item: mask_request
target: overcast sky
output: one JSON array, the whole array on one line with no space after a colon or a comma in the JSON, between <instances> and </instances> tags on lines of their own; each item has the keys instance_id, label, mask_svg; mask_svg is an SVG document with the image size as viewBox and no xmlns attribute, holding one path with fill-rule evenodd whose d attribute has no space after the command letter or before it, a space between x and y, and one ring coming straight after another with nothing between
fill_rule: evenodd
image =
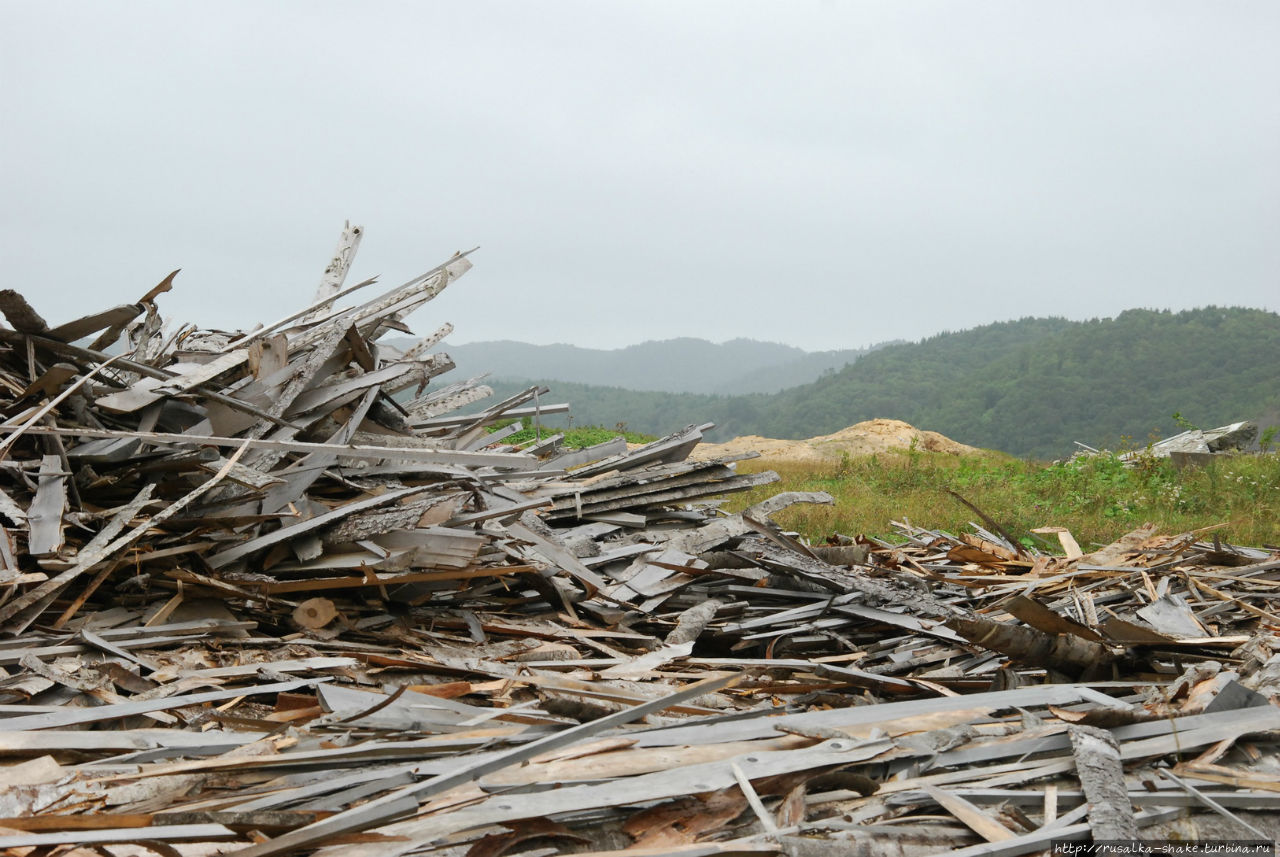
<instances>
[{"instance_id":1,"label":"overcast sky","mask_svg":"<svg viewBox=\"0 0 1280 857\"><path fill-rule=\"evenodd\" d=\"M608 347L679 336L768 339L817 350L912 338L1028 315L1110 316L1130 307L1188 308L1212 303L1280 308L1280 3L1264 2L696 2L67 2L4 0L0 42L0 181L4 285L20 289L52 323L139 298L172 268L184 269L160 309L175 320L231 329L271 321L309 302L345 219L368 230L351 276L395 285L476 244L475 268L410 321L420 334L451 320L457 342L504 338Z\"/></svg>"}]
</instances>

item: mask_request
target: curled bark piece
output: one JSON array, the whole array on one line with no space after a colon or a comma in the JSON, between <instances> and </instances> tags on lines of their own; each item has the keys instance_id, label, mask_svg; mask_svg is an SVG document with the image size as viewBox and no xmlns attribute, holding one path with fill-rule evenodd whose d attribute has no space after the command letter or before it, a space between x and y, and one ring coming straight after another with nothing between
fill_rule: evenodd
<instances>
[{"instance_id":1,"label":"curled bark piece","mask_svg":"<svg viewBox=\"0 0 1280 857\"><path fill-rule=\"evenodd\" d=\"M1065 673L1079 675L1116 660L1116 655L1104 645L1074 636L1047 634L1035 628L1005 624L979 617L966 618L955 617L947 620L944 624L974 644L999 652L1021 663L1055 669Z\"/></svg>"},{"instance_id":2,"label":"curled bark piece","mask_svg":"<svg viewBox=\"0 0 1280 857\"><path fill-rule=\"evenodd\" d=\"M0 290L0 310L13 329L21 333L42 333L48 330L47 322L35 311L21 294L11 289Z\"/></svg>"},{"instance_id":3,"label":"curled bark piece","mask_svg":"<svg viewBox=\"0 0 1280 857\"><path fill-rule=\"evenodd\" d=\"M1074 725L1069 728L1077 771L1089 806L1088 816L1094 840L1137 840L1139 836L1125 782L1119 747L1114 737L1109 731L1095 727Z\"/></svg>"}]
</instances>

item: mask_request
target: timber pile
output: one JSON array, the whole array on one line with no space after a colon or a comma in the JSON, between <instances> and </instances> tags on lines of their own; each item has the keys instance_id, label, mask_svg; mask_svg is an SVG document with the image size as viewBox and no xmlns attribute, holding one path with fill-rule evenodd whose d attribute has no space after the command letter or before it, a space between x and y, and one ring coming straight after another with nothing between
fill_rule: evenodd
<instances>
[{"instance_id":1,"label":"timber pile","mask_svg":"<svg viewBox=\"0 0 1280 857\"><path fill-rule=\"evenodd\" d=\"M588 450L565 450L554 435L517 450L493 423L555 411L538 388L482 410L467 410L488 393L477 379L433 388L451 361L431 349L447 326L404 354L381 350L375 340L470 267L462 255L373 300L336 310L342 284L359 232L349 229L312 305L247 335L162 326L155 301L172 277L137 302L51 328L20 294L0 292L4 429L0 437L0 756L0 847L13 854L559 854L1016 854L1042 851L1052 839L1171 837L1277 838L1280 713L1280 558L1268 552L1142 530L1087 556L1059 529L1063 557L1030 551L988 519L961 537L900 524L901 542L841 538L813 547L780 530L769 517L795 502L831 502L824 494L780 494L737 515L719 513L714 497L774 479L735 472L736 455L691 461L704 425L630 451L620 439Z\"/></svg>"}]
</instances>

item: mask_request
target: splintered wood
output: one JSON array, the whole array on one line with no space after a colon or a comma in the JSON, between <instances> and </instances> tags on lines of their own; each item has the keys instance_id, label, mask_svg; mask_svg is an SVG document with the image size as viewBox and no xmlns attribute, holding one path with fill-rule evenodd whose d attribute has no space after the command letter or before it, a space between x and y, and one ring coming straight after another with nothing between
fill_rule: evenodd
<instances>
[{"instance_id":1,"label":"splintered wood","mask_svg":"<svg viewBox=\"0 0 1280 857\"><path fill-rule=\"evenodd\" d=\"M718 497L777 479L737 473L738 456L690 460L707 426L693 426L636 449L618 440L576 451L551 434L518 449L502 424L566 410L537 387L484 409L481 379L442 383L453 362L436 347L447 325L402 353L377 342L471 266L463 254L394 289L340 309L373 281L343 286L363 230L348 226L310 304L249 334L164 326L157 304L173 275L138 300L52 327L22 294L0 291L0 398L0 766L0 847L5 854L350 855L708 854L1011 855L1044 851L1054 839L1185 836L1213 828L1235 838L1277 838L1280 803L1280 556L1145 528L1090 554L1052 525L1065 557L1032 552L978 510L975 532L955 535L900 524L896 543L834 536L830 545L806 545L770 519L792 503L832 503L826 494L780 494L737 515L721 512Z\"/></svg>"}]
</instances>

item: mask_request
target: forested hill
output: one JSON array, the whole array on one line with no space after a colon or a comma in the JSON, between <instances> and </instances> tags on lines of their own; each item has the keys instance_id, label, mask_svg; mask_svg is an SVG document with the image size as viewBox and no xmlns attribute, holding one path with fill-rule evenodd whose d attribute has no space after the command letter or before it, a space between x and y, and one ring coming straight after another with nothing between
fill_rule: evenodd
<instances>
[{"instance_id":1,"label":"forested hill","mask_svg":"<svg viewBox=\"0 0 1280 857\"><path fill-rule=\"evenodd\" d=\"M1205 427L1247 418L1280 423L1280 315L1260 310L1210 307L1182 312L1129 310L1114 318L1075 322L1059 318L1030 318L935 336L917 343L890 345L812 383L768 395L726 396L657 394L548 381L554 400L572 402L575 424L625 424L635 430L661 434L703 420L718 423L717 439L750 433L792 439L829 433L862 420L880 417L901 419L968 444L1047 459L1071 453L1074 441L1113 447L1128 437L1131 443L1144 444L1152 433L1167 437L1180 429L1173 415Z\"/></svg>"}]
</instances>

